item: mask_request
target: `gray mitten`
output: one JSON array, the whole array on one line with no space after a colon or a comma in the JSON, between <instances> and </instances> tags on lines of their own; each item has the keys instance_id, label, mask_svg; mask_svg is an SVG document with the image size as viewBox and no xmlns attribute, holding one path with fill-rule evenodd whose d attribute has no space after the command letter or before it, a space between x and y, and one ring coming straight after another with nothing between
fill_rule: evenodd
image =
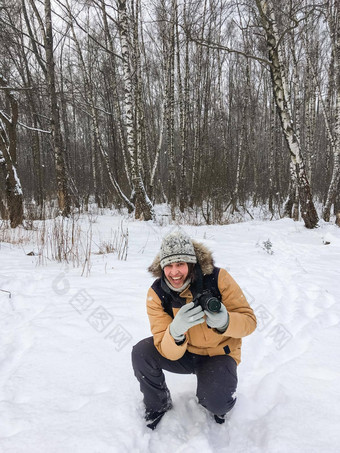
<instances>
[{"instance_id":1,"label":"gray mitten","mask_svg":"<svg viewBox=\"0 0 340 453\"><path fill-rule=\"evenodd\" d=\"M219 331L224 332L227 328L229 324L229 315L227 310L225 306L223 304L221 305L221 309L219 312L215 313L205 310L204 312L206 316L206 322L209 327L218 329Z\"/></svg>"},{"instance_id":2,"label":"gray mitten","mask_svg":"<svg viewBox=\"0 0 340 453\"><path fill-rule=\"evenodd\" d=\"M201 306L194 307L194 302L190 302L190 303L183 306L177 313L174 319L170 325L170 333L173 338L177 341L182 341L184 338L184 334L192 327L199 324L204 322L204 312Z\"/></svg>"}]
</instances>

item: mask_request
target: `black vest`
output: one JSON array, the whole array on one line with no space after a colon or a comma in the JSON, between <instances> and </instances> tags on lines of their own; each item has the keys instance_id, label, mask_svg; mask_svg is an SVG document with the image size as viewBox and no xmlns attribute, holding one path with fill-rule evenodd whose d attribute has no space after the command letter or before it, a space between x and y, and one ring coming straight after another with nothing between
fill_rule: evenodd
<instances>
[{"instance_id":1,"label":"black vest","mask_svg":"<svg viewBox=\"0 0 340 453\"><path fill-rule=\"evenodd\" d=\"M155 292L161 301L162 306L165 312L173 318L174 317L172 308L179 308L185 304L185 298L180 297L178 293L170 289L166 284L164 280L164 276L155 280L151 287ZM214 267L212 273L207 275L202 275L202 282L196 281L190 284L189 288L192 293L194 297L203 290L209 290L212 294L214 296L221 300L221 294L218 287L218 277L220 268Z\"/></svg>"}]
</instances>

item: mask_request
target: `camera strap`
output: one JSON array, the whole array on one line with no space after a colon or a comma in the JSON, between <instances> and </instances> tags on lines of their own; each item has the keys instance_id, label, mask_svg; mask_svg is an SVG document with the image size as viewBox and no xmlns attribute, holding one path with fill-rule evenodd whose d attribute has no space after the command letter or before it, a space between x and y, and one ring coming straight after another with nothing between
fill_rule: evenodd
<instances>
[{"instance_id":1,"label":"camera strap","mask_svg":"<svg viewBox=\"0 0 340 453\"><path fill-rule=\"evenodd\" d=\"M195 274L195 278L193 283L190 288L194 299L201 296L204 292L208 291L212 293L213 296L221 300L221 294L218 287L218 277L220 268L214 267L212 273L204 275L200 266L199 263L196 263L194 268Z\"/></svg>"},{"instance_id":2,"label":"camera strap","mask_svg":"<svg viewBox=\"0 0 340 453\"><path fill-rule=\"evenodd\" d=\"M154 289L161 301L164 311L168 314L173 318L174 318L172 307L181 308L185 303L185 298L180 297L179 294L169 288L164 279L165 279L164 274L159 281L158 285L152 285L153 290ZM157 291L157 286L159 287L160 291Z\"/></svg>"},{"instance_id":3,"label":"camera strap","mask_svg":"<svg viewBox=\"0 0 340 453\"><path fill-rule=\"evenodd\" d=\"M191 287L191 291L194 299L201 295L203 293L204 289L203 273L201 267L197 262L194 267L194 272L195 278L193 283Z\"/></svg>"}]
</instances>

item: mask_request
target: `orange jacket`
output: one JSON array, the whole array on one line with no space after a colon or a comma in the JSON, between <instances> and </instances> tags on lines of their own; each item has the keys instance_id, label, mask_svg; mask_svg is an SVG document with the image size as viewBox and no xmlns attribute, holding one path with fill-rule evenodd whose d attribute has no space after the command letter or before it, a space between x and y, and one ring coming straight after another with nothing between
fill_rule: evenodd
<instances>
[{"instance_id":1,"label":"orange jacket","mask_svg":"<svg viewBox=\"0 0 340 453\"><path fill-rule=\"evenodd\" d=\"M256 318L241 289L228 272L224 269L220 269L218 276L218 287L221 294L222 302L229 312L229 324L227 329L223 334L216 330L208 328L206 323L199 324L189 329L184 343L180 345L176 344L168 328L173 319L164 311L160 299L154 290L150 288L147 295L147 311L154 340L155 347L165 357L171 360L179 360L187 350L192 353L211 356L229 354L239 364L241 360L241 338L250 334L256 329ZM214 266L211 253L203 244L193 241L197 258L202 270L203 274L209 274L213 272ZM162 273L158 255L149 269L155 276L160 277ZM180 295L188 304L193 298L189 285ZM180 308L173 308L174 317Z\"/></svg>"}]
</instances>

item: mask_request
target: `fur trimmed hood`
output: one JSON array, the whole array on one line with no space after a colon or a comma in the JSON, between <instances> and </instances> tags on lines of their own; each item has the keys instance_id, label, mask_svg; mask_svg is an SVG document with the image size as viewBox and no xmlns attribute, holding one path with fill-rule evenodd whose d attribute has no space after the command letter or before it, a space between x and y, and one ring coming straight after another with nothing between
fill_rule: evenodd
<instances>
[{"instance_id":1,"label":"fur trimmed hood","mask_svg":"<svg viewBox=\"0 0 340 453\"><path fill-rule=\"evenodd\" d=\"M214 260L211 251L202 243L192 240L197 260L201 267L203 275L207 275L213 273L214 264ZM158 253L150 266L148 267L148 271L156 278L162 277L162 269L160 263L160 254Z\"/></svg>"}]
</instances>

